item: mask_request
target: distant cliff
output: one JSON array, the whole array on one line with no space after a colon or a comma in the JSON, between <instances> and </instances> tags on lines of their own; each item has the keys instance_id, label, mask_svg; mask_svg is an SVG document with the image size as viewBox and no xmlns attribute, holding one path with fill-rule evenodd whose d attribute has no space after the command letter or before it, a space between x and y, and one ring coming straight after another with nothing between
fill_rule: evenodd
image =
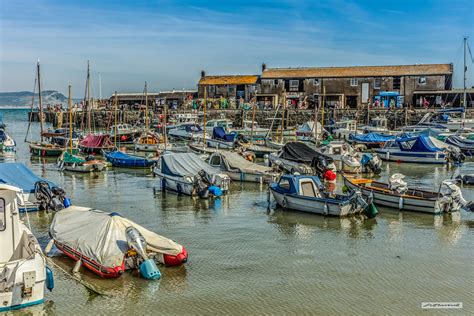
<instances>
[{"instance_id":1,"label":"distant cliff","mask_svg":"<svg viewBox=\"0 0 474 316\"><path fill-rule=\"evenodd\" d=\"M31 107L33 92L27 91L21 91L19 92L0 92L0 107L25 108ZM49 104L54 105L56 104L67 105L67 97L61 93L57 91L51 90L43 90L42 93L42 101L45 106ZM35 97L35 107L38 103L38 95L36 92Z\"/></svg>"}]
</instances>

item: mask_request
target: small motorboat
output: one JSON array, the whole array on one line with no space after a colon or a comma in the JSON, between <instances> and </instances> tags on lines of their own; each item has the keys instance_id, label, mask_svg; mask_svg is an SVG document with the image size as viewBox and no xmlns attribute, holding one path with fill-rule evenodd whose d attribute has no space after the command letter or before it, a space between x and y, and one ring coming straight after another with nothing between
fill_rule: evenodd
<instances>
[{"instance_id":1,"label":"small motorboat","mask_svg":"<svg viewBox=\"0 0 474 316\"><path fill-rule=\"evenodd\" d=\"M21 193L21 189L7 184L0 184L0 299L0 312L4 312L12 309L17 309L43 303L44 299L44 290L45 286L51 291L54 286L53 275L51 270L47 267L38 241L29 228L21 221L18 206Z\"/></svg>"},{"instance_id":2,"label":"small motorboat","mask_svg":"<svg viewBox=\"0 0 474 316\"><path fill-rule=\"evenodd\" d=\"M86 207L70 206L56 213L49 230L50 235L55 246L67 256L79 263L74 270L76 271L82 265L103 278L117 278L125 271L130 269L139 270L144 277L142 269L148 266L153 267L152 275L160 274L155 264L161 264L167 266L175 266L180 265L187 261L187 252L185 248L172 240L159 235L114 212L109 213Z\"/></svg>"},{"instance_id":3,"label":"small motorboat","mask_svg":"<svg viewBox=\"0 0 474 316\"><path fill-rule=\"evenodd\" d=\"M117 138L117 143L124 144L130 144L134 142L135 137L139 135L139 131L131 126L130 124L119 124L115 125L112 125L108 134L113 136L112 137Z\"/></svg>"},{"instance_id":4,"label":"small motorboat","mask_svg":"<svg viewBox=\"0 0 474 316\"><path fill-rule=\"evenodd\" d=\"M464 160L464 156L458 149L430 136L416 136L414 137L401 137L387 142L383 148L379 149L375 149L375 151L383 160L399 162L408 162L428 164L435 164L460 163Z\"/></svg>"},{"instance_id":5,"label":"small motorboat","mask_svg":"<svg viewBox=\"0 0 474 316\"><path fill-rule=\"evenodd\" d=\"M93 172L100 172L106 169L107 165L105 161L97 159L96 157L92 156L83 157L83 156L73 153L69 151L64 151L62 155L58 159L58 166L61 171L65 170L66 171L86 173Z\"/></svg>"},{"instance_id":6,"label":"small motorboat","mask_svg":"<svg viewBox=\"0 0 474 316\"><path fill-rule=\"evenodd\" d=\"M193 153L168 153L162 155L153 172L159 178L162 191L169 190L182 194L193 196L198 196L201 198L207 198L210 196L219 196L228 191L230 182L229 176L223 173L218 169L211 166L205 162L197 155Z\"/></svg>"},{"instance_id":7,"label":"small motorboat","mask_svg":"<svg viewBox=\"0 0 474 316\"><path fill-rule=\"evenodd\" d=\"M164 142L163 138L152 132L148 132L134 140L134 147L135 151L153 152L162 151L166 149L171 149L173 146L173 144Z\"/></svg>"},{"instance_id":8,"label":"small motorboat","mask_svg":"<svg viewBox=\"0 0 474 316\"><path fill-rule=\"evenodd\" d=\"M203 137L203 131L201 127L197 124L195 123L185 123L187 124L183 124L179 125L172 129L168 131L168 135L173 138L178 140L191 141L195 140L200 139Z\"/></svg>"},{"instance_id":9,"label":"small motorboat","mask_svg":"<svg viewBox=\"0 0 474 316\"><path fill-rule=\"evenodd\" d=\"M374 217L377 212L374 206L366 203L360 192L352 191L349 195L331 194L324 191L324 187L317 176L299 175L283 175L278 182L275 182L270 185L270 190L278 205L282 206L283 208L316 214L335 216L347 216L357 214L364 213L369 217Z\"/></svg>"},{"instance_id":10,"label":"small motorboat","mask_svg":"<svg viewBox=\"0 0 474 316\"><path fill-rule=\"evenodd\" d=\"M234 149L235 147L236 142L237 134L235 131L228 134L227 135L223 127L218 126L213 128L212 137L211 139L206 138L206 144L208 147L222 149Z\"/></svg>"},{"instance_id":11,"label":"small motorboat","mask_svg":"<svg viewBox=\"0 0 474 316\"><path fill-rule=\"evenodd\" d=\"M303 174L316 174L330 181L335 181L336 175L336 167L332 158L319 152L300 142L287 142L284 146L278 153L273 153L269 155L269 161L271 166L275 166L280 170L292 174L296 173Z\"/></svg>"},{"instance_id":12,"label":"small motorboat","mask_svg":"<svg viewBox=\"0 0 474 316\"><path fill-rule=\"evenodd\" d=\"M3 152L15 152L16 150L16 143L14 139L6 133L6 126L3 122L3 118L0 112L0 151Z\"/></svg>"},{"instance_id":13,"label":"small motorboat","mask_svg":"<svg viewBox=\"0 0 474 316\"><path fill-rule=\"evenodd\" d=\"M61 155L65 149L63 147L56 144L49 143L45 141L40 141L42 142L30 142L29 144L30 152L33 156L48 157L57 157Z\"/></svg>"},{"instance_id":14,"label":"small motorboat","mask_svg":"<svg viewBox=\"0 0 474 316\"><path fill-rule=\"evenodd\" d=\"M102 154L102 150L112 150L114 147L114 145L110 139L110 135L106 134L88 134L84 139L80 141L78 146L80 150L86 154Z\"/></svg>"},{"instance_id":15,"label":"small motorboat","mask_svg":"<svg viewBox=\"0 0 474 316\"><path fill-rule=\"evenodd\" d=\"M372 180L373 179L356 178L345 176L344 181L345 185L350 189L355 189L360 190L367 199L377 205L385 206L405 211L414 211L426 213L437 214L444 212L449 212L458 211L462 208L468 209L474 205L469 206L469 203L463 199L460 189L451 181L444 181L441 185L439 192L433 192L424 190L417 188L409 188L403 180L404 176L400 174L393 174L388 183L384 183Z\"/></svg>"},{"instance_id":16,"label":"small motorboat","mask_svg":"<svg viewBox=\"0 0 474 316\"><path fill-rule=\"evenodd\" d=\"M133 155L128 154L117 150L109 152L105 152L104 155L106 161L111 163L113 167L132 168L148 168L152 166L157 163L158 159L156 158L149 158Z\"/></svg>"},{"instance_id":17,"label":"small motorboat","mask_svg":"<svg viewBox=\"0 0 474 316\"><path fill-rule=\"evenodd\" d=\"M221 171L229 176L231 180L246 182L255 182L260 183L267 182L271 182L275 180L277 175L272 168L254 163L246 159L236 152L224 151L214 152L210 157L208 161L211 166L221 170Z\"/></svg>"}]
</instances>

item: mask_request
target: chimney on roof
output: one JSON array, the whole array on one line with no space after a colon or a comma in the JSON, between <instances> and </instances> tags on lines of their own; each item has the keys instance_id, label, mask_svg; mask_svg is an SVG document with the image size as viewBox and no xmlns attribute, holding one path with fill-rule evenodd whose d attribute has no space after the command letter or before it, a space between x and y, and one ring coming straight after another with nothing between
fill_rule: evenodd
<instances>
[{"instance_id":1,"label":"chimney on roof","mask_svg":"<svg viewBox=\"0 0 474 316\"><path fill-rule=\"evenodd\" d=\"M262 73L266 70L267 66L266 63L262 63L261 67Z\"/></svg>"},{"instance_id":2,"label":"chimney on roof","mask_svg":"<svg viewBox=\"0 0 474 316\"><path fill-rule=\"evenodd\" d=\"M201 72L201 78L205 77L206 75L206 73L203 69Z\"/></svg>"}]
</instances>

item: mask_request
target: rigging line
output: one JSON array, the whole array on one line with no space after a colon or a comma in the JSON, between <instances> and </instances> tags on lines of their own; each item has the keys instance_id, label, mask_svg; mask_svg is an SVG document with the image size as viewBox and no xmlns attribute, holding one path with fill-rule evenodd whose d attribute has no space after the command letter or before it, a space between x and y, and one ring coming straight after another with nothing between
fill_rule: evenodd
<instances>
[{"instance_id":1,"label":"rigging line","mask_svg":"<svg viewBox=\"0 0 474 316\"><path fill-rule=\"evenodd\" d=\"M468 41L466 42L469 54L471 57L471 62L474 63L474 58L472 54L470 46Z\"/></svg>"},{"instance_id":2,"label":"rigging line","mask_svg":"<svg viewBox=\"0 0 474 316\"><path fill-rule=\"evenodd\" d=\"M31 108L29 118L29 123L27 129L27 130L24 141L27 142L27 139L30 131L31 121L32 123L34 105L35 96L37 81L37 73L35 76L34 87L33 91ZM36 69L36 74L37 72L37 67Z\"/></svg>"}]
</instances>

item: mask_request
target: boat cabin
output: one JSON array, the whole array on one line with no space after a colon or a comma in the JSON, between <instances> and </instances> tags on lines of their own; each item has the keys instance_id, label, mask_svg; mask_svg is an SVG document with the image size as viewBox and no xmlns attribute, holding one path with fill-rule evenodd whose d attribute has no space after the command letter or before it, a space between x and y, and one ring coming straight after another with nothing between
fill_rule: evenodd
<instances>
[{"instance_id":1,"label":"boat cabin","mask_svg":"<svg viewBox=\"0 0 474 316\"><path fill-rule=\"evenodd\" d=\"M276 190L283 193L296 195L310 197L322 197L321 192L323 186L320 180L317 176L297 175L285 175L280 178L280 180L272 187Z\"/></svg>"},{"instance_id":2,"label":"boat cabin","mask_svg":"<svg viewBox=\"0 0 474 316\"><path fill-rule=\"evenodd\" d=\"M25 252L30 252L24 247L19 247L20 244L25 245L25 243L21 243L22 240L27 240L28 236L24 235L20 225L20 217L17 202L17 195L20 191L20 189L10 185L0 184L0 242L1 246L0 257L0 266L4 263L17 260L28 257ZM33 249L30 254L34 253L35 249Z\"/></svg>"},{"instance_id":3,"label":"boat cabin","mask_svg":"<svg viewBox=\"0 0 474 316\"><path fill-rule=\"evenodd\" d=\"M227 131L233 128L233 123L231 120L225 119L217 119L213 120L209 120L206 124L206 128L207 130L211 130L215 127L219 127L223 128Z\"/></svg>"},{"instance_id":4,"label":"boat cabin","mask_svg":"<svg viewBox=\"0 0 474 316\"><path fill-rule=\"evenodd\" d=\"M133 127L129 124L117 124L119 125L115 125L111 126L110 130L110 134L113 135L116 133L117 135L124 134L133 133Z\"/></svg>"}]
</instances>

